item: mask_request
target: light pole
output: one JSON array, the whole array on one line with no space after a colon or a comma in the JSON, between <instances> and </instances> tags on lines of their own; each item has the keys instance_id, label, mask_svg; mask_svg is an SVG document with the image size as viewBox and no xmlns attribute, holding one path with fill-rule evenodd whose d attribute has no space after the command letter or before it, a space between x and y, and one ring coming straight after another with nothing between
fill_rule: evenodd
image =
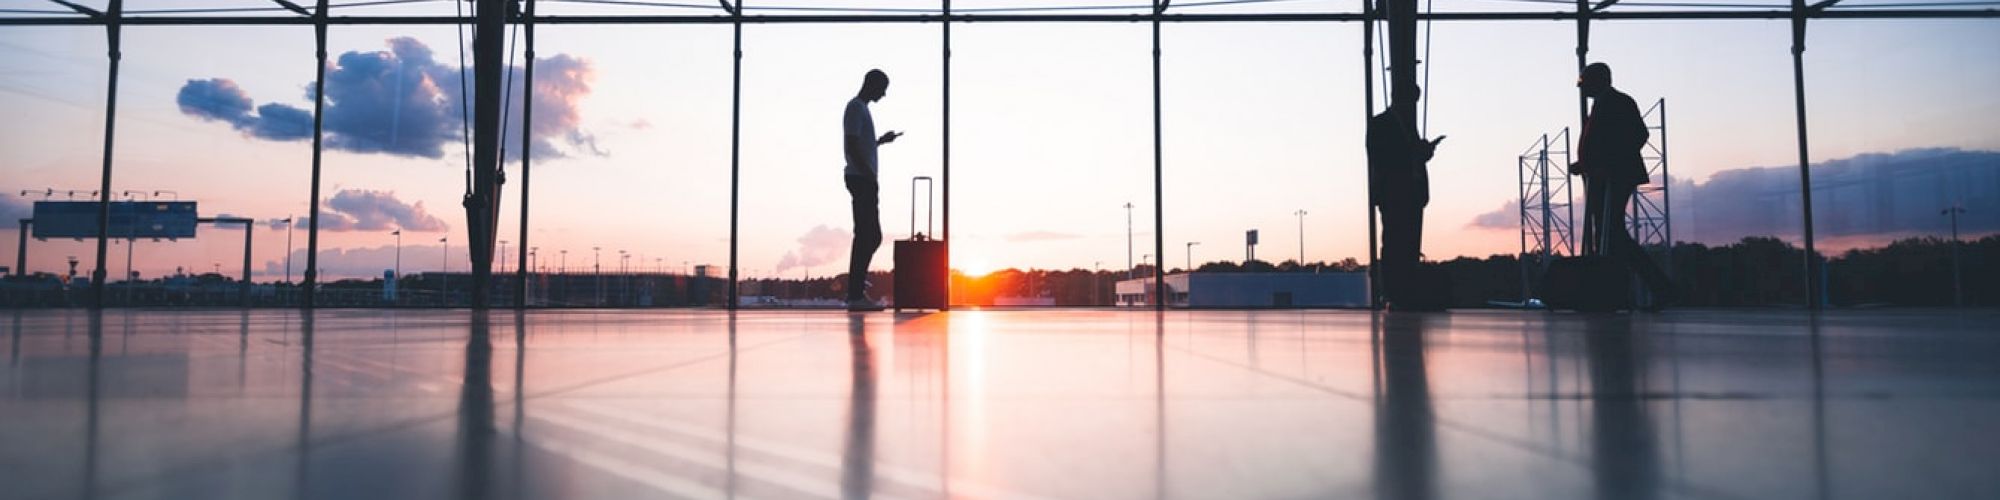
<instances>
[{"instance_id":1,"label":"light pole","mask_svg":"<svg viewBox=\"0 0 2000 500\"><path fill-rule=\"evenodd\" d=\"M1128 263L1127 267L1128 273L1128 279L1132 279L1135 275L1136 269L1134 266L1132 258L1133 250L1133 240L1132 217L1133 204L1128 202L1123 205L1127 212L1128 240Z\"/></svg>"},{"instance_id":2,"label":"light pole","mask_svg":"<svg viewBox=\"0 0 2000 500\"><path fill-rule=\"evenodd\" d=\"M133 263L133 255L136 244L136 239L132 233L133 228L128 227L127 242L127 269L125 274L127 283L125 288L127 292L127 302L133 302L135 297ZM121 194L129 201L133 201L134 193L142 195L146 193L142 192L127 190Z\"/></svg>"},{"instance_id":3,"label":"light pole","mask_svg":"<svg viewBox=\"0 0 2000 500\"><path fill-rule=\"evenodd\" d=\"M295 226L294 221L294 217L287 217L284 221L287 227L287 253L285 261L286 276L285 281L287 284L291 284L292 258L293 249L292 238L292 228Z\"/></svg>"},{"instance_id":4,"label":"light pole","mask_svg":"<svg viewBox=\"0 0 2000 500\"><path fill-rule=\"evenodd\" d=\"M595 306L601 307L603 302L604 288L601 272L601 247L593 246L593 278L596 294Z\"/></svg>"},{"instance_id":5,"label":"light pole","mask_svg":"<svg viewBox=\"0 0 2000 500\"><path fill-rule=\"evenodd\" d=\"M441 306L449 307L448 268L448 263L449 249L447 237L441 237L439 240L442 246L441 256L440 295Z\"/></svg>"},{"instance_id":6,"label":"light pole","mask_svg":"<svg viewBox=\"0 0 2000 500\"><path fill-rule=\"evenodd\" d=\"M394 277L399 283L402 276L400 269L400 229L392 232L392 235L395 236L395 248Z\"/></svg>"},{"instance_id":7,"label":"light pole","mask_svg":"<svg viewBox=\"0 0 2000 500\"><path fill-rule=\"evenodd\" d=\"M1950 218L1951 224L1952 268L1954 292L1954 305L1960 307L1964 306L1961 276L1960 257L1960 249L1961 245L1958 232L1958 223L1959 215L1966 212L1961 202L1941 211L1941 215L1946 215Z\"/></svg>"},{"instance_id":8,"label":"light pole","mask_svg":"<svg viewBox=\"0 0 2000 500\"><path fill-rule=\"evenodd\" d=\"M507 252L507 247L509 243L507 240L499 240L498 242L500 247L499 252L499 269L498 273L504 274L506 272Z\"/></svg>"},{"instance_id":9,"label":"light pole","mask_svg":"<svg viewBox=\"0 0 2000 500\"><path fill-rule=\"evenodd\" d=\"M621 280L621 292L619 297L621 304L628 303L630 295L630 276L627 265L629 262L630 254L624 250L619 250L620 266L619 268Z\"/></svg>"},{"instance_id":10,"label":"light pole","mask_svg":"<svg viewBox=\"0 0 2000 500\"><path fill-rule=\"evenodd\" d=\"M1186 253L1187 265L1186 272L1191 273L1193 272L1193 268L1191 264L1192 258L1192 247L1201 243L1194 240L1186 243Z\"/></svg>"},{"instance_id":11,"label":"light pole","mask_svg":"<svg viewBox=\"0 0 2000 500\"><path fill-rule=\"evenodd\" d=\"M567 248L559 251L561 257L559 263L559 274L567 274L567 269L566 260L568 251Z\"/></svg>"},{"instance_id":12,"label":"light pole","mask_svg":"<svg viewBox=\"0 0 2000 500\"><path fill-rule=\"evenodd\" d=\"M1301 209L1293 213L1298 217L1299 253L1298 264L1302 269L1305 265L1304 254L1303 219L1307 213L1305 210Z\"/></svg>"}]
</instances>

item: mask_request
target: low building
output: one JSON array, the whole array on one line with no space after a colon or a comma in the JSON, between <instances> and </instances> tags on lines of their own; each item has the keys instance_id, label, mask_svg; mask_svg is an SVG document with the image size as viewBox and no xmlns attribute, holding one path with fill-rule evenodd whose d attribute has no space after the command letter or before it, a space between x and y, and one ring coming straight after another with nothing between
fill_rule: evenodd
<instances>
[{"instance_id":1,"label":"low building","mask_svg":"<svg viewBox=\"0 0 2000 500\"><path fill-rule=\"evenodd\" d=\"M1369 286L1366 272L1276 273L1211 273L1198 272L1166 275L1165 280L1169 295L1167 306L1189 308L1277 308L1300 307L1366 307ZM1117 306L1144 306L1153 304L1153 278L1122 280L1116 283Z\"/></svg>"}]
</instances>

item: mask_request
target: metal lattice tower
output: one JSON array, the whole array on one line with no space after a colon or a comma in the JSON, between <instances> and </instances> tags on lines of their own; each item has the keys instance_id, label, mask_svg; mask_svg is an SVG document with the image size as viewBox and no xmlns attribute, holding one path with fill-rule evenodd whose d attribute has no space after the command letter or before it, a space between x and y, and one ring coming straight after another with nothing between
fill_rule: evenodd
<instances>
[{"instance_id":1,"label":"metal lattice tower","mask_svg":"<svg viewBox=\"0 0 2000 500\"><path fill-rule=\"evenodd\" d=\"M1534 296L1530 284L1557 255L1575 255L1572 188L1568 168L1571 162L1570 130L1566 127L1556 134L1544 134L1530 145L1517 159L1519 186L1519 206L1523 298L1524 302Z\"/></svg>"},{"instance_id":2,"label":"metal lattice tower","mask_svg":"<svg viewBox=\"0 0 2000 500\"><path fill-rule=\"evenodd\" d=\"M1650 183L1639 186L1628 210L1628 229L1637 243L1650 252L1659 254L1670 263L1671 259L1672 233L1669 191L1670 187L1667 148L1666 105L1663 97L1644 113L1643 118L1652 133L1641 155L1646 164Z\"/></svg>"}]
</instances>

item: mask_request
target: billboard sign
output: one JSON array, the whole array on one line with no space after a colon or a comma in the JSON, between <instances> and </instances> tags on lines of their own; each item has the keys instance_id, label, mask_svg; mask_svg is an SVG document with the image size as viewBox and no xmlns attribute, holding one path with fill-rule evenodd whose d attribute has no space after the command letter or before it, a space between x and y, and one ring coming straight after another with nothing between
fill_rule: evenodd
<instances>
[{"instance_id":1,"label":"billboard sign","mask_svg":"<svg viewBox=\"0 0 2000 500\"><path fill-rule=\"evenodd\" d=\"M192 201L116 201L109 204L110 225L106 235L115 239L147 238L156 239L194 238L197 220L196 203ZM95 238L98 234L100 201L36 201L33 207L33 236L38 239L55 238Z\"/></svg>"}]
</instances>

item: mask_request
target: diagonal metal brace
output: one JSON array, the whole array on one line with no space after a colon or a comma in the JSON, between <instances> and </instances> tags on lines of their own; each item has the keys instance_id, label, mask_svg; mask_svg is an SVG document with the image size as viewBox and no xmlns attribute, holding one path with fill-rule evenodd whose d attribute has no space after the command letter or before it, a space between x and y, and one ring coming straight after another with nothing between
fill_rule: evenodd
<instances>
[{"instance_id":1,"label":"diagonal metal brace","mask_svg":"<svg viewBox=\"0 0 2000 500\"><path fill-rule=\"evenodd\" d=\"M312 13L303 7L297 4L287 0L271 0L282 7L297 14L311 17Z\"/></svg>"},{"instance_id":2,"label":"diagonal metal brace","mask_svg":"<svg viewBox=\"0 0 2000 500\"><path fill-rule=\"evenodd\" d=\"M54 3L62 5L77 12L93 18L102 18L106 15L102 12L78 4L63 0L48 0Z\"/></svg>"}]
</instances>

